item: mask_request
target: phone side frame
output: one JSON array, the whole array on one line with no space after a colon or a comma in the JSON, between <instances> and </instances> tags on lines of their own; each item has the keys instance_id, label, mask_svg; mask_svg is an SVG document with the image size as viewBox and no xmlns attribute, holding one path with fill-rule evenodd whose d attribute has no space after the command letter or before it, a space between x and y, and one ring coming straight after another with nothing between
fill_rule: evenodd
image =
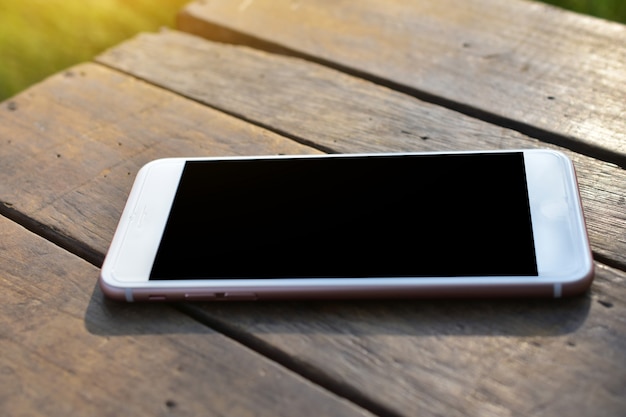
<instances>
[{"instance_id":1,"label":"phone side frame","mask_svg":"<svg viewBox=\"0 0 626 417\"><path fill-rule=\"evenodd\" d=\"M581 198L577 173L573 162L563 154L560 154L565 157L566 161L570 167L572 173L573 187L577 203L577 208L579 215L580 228L582 228L582 238L584 242L584 251L586 271L579 279L570 282L562 283L560 297L567 297L579 295L585 293L590 287L593 281L595 274L595 264L591 247L588 235L588 231Z\"/></svg>"}]
</instances>

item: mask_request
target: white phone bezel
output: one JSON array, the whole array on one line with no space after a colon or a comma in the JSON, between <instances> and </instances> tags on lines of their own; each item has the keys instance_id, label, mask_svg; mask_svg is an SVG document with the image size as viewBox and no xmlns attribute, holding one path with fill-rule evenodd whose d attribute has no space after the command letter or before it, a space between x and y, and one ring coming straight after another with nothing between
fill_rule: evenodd
<instances>
[{"instance_id":1,"label":"white phone bezel","mask_svg":"<svg viewBox=\"0 0 626 417\"><path fill-rule=\"evenodd\" d=\"M497 286L510 287L541 284L549 288L556 298L563 294L563 285L589 279L593 266L573 166L570 160L560 152L541 149L537 150L521 150L426 153L325 155L228 157L212 158L172 158L153 161L144 166L137 176L102 268L101 283L110 295L117 295L131 302L134 289L144 293L164 294L176 290L187 296L185 289L193 289L198 295L198 289L206 289L208 295L222 290L259 293L276 291L300 293L315 292L316 288L338 288L344 293L390 288L403 289L436 287L445 289L456 287L485 289ZM524 152L530 206L539 276L529 277L471 277L399 278L395 277L377 278L269 279L172 280L149 281L149 275L185 163L190 160L309 158L339 158L347 156L362 156L369 157L399 155ZM163 298L155 294L155 299Z\"/></svg>"}]
</instances>

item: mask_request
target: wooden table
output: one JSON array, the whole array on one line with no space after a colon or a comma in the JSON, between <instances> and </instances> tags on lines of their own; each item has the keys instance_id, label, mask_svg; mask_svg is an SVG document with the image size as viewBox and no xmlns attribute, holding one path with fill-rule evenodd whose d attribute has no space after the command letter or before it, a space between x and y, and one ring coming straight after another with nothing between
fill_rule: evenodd
<instances>
[{"instance_id":1,"label":"wooden table","mask_svg":"<svg viewBox=\"0 0 626 417\"><path fill-rule=\"evenodd\" d=\"M3 298L0 308L0 411L6 416L131 415L320 416L324 415L435 416L625 416L626 408L626 27L526 1L338 1L202 0L185 7L178 18L178 29L138 36L85 63L61 72L0 105L0 284ZM175 304L123 304L105 300L96 283L100 266L138 168L158 157L536 148L561 149L575 161L597 268L592 290L583 297L568 299L258 302Z\"/></svg>"}]
</instances>

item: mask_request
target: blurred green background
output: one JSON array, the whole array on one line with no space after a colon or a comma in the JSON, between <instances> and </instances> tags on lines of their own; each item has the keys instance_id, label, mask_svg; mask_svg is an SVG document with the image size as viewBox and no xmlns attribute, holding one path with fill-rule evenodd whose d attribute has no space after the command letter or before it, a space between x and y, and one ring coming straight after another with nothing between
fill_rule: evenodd
<instances>
[{"instance_id":1,"label":"blurred green background","mask_svg":"<svg viewBox=\"0 0 626 417\"><path fill-rule=\"evenodd\" d=\"M9 97L52 74L75 64L89 60L103 50L133 36L140 31L155 31L164 26L174 27L176 12L191 0L0 0L0 101Z\"/></svg>"},{"instance_id":2,"label":"blurred green background","mask_svg":"<svg viewBox=\"0 0 626 417\"><path fill-rule=\"evenodd\" d=\"M176 12L191 0L0 0L0 101L12 96L27 87L54 73L80 62L86 61L105 49L131 37L140 31L154 31L163 26L173 27ZM626 0L543 0L547 2L576 11L626 23Z\"/></svg>"}]
</instances>

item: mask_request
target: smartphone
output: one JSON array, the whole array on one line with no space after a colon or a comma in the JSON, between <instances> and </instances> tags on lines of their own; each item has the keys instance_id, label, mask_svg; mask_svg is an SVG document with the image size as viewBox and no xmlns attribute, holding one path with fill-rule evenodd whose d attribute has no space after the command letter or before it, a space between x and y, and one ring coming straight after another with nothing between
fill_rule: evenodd
<instances>
[{"instance_id":1,"label":"smartphone","mask_svg":"<svg viewBox=\"0 0 626 417\"><path fill-rule=\"evenodd\" d=\"M125 301L237 300L310 298L459 297L519 296L560 297L584 293L593 278L593 264L573 164L564 154L550 150L520 150L510 151L432 153L356 154L305 156L265 156L234 158L176 158L151 161L139 171L101 270L100 283L105 295Z\"/></svg>"}]
</instances>

